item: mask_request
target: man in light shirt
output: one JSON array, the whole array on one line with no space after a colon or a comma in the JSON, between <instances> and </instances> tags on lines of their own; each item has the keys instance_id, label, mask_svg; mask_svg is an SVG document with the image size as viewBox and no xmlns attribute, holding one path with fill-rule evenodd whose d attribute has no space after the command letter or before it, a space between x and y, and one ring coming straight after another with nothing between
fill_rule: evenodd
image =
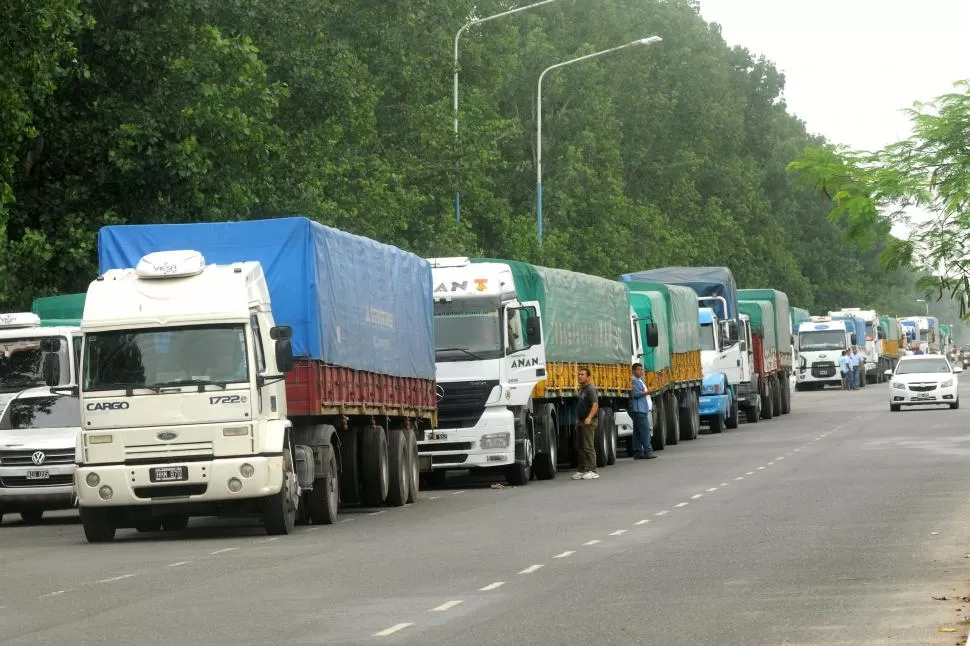
<instances>
[{"instance_id":1,"label":"man in light shirt","mask_svg":"<svg viewBox=\"0 0 970 646\"><path fill-rule=\"evenodd\" d=\"M634 432L633 440L634 444L634 459L655 459L657 456L652 447L650 435L650 412L652 404L648 388L643 380L644 372L642 364L636 362L632 368L633 372L631 390L630 415L633 422Z\"/></svg>"}]
</instances>

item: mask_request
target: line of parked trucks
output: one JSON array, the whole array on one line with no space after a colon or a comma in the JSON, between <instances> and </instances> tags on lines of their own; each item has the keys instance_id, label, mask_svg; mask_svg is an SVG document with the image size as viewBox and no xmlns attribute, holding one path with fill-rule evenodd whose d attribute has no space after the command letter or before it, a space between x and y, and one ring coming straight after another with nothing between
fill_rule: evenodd
<instances>
[{"instance_id":1,"label":"line of parked trucks","mask_svg":"<svg viewBox=\"0 0 970 646\"><path fill-rule=\"evenodd\" d=\"M628 406L632 363L643 363L653 404L653 449L696 439L703 427L712 433L790 413L792 380L801 388L826 382L831 353L864 331L874 342L873 363L892 362L901 327L870 312L847 310L820 320L789 304L786 294L772 289L738 289L729 269L673 267L630 273L613 280L507 260L462 257L426 259L299 217L247 222L103 227L99 234L99 274L86 293L38 299L31 314L0 315L0 404L31 387L50 398L72 398L79 413L72 461L47 465L40 448L0 444L0 513L26 509L29 489L56 488L65 508L77 504L87 540L109 542L120 527L149 531L183 529L191 515L258 515L269 534L288 534L297 523L333 524L343 503L399 506L415 500L421 481L441 482L449 470L486 470L499 473L515 486L548 479L577 463L577 370L587 366L601 395L595 448L599 467L634 449ZM18 486L10 487L3 469L15 455ZM0 427L10 428L12 406L7 406Z\"/></svg>"}]
</instances>

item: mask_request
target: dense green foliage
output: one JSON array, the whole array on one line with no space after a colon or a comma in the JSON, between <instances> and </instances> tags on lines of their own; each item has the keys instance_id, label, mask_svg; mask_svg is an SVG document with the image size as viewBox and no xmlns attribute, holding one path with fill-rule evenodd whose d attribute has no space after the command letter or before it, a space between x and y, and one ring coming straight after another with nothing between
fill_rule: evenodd
<instances>
[{"instance_id":1,"label":"dense green foliage","mask_svg":"<svg viewBox=\"0 0 970 646\"><path fill-rule=\"evenodd\" d=\"M23 309L33 296L84 289L96 271L96 231L104 224L241 219L297 213L427 255L471 254L514 258L614 277L625 271L672 265L730 265L743 287L776 287L813 312L852 304L905 314L913 288L909 273L881 273L877 258L889 240L887 229L878 231L871 249L860 254L846 237L846 225L826 219L833 204L808 187L794 186L785 166L808 145L823 145L785 110L783 77L770 62L726 45L718 31L681 3L656 0L565 0L472 28L461 40L461 137L453 138L451 116L451 39L470 15L487 16L510 7L510 0L299 0L282 4L247 0L135 0L128 2L31 0L48 15L34 25L48 36L14 42L1 54L29 64L23 96L0 94L0 189L11 185L7 201L0 190L0 224L6 224L0 306ZM545 241L540 250L535 237L535 92L539 72L550 64L654 34L664 36L663 44L629 49L551 72L544 83ZM454 190L462 192L462 221L454 221ZM30 20L21 7L5 18ZM73 68L57 60L76 56Z\"/></svg>"}]
</instances>

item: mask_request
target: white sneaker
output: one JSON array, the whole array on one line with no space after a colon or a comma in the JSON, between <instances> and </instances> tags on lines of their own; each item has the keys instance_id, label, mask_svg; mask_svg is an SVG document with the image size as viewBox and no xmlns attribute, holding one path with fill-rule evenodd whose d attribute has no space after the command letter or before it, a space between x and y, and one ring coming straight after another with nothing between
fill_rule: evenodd
<instances>
[{"instance_id":1,"label":"white sneaker","mask_svg":"<svg viewBox=\"0 0 970 646\"><path fill-rule=\"evenodd\" d=\"M583 479L585 475L584 472L578 472L573 475L571 479L574 480L578 480Z\"/></svg>"},{"instance_id":2,"label":"white sneaker","mask_svg":"<svg viewBox=\"0 0 970 646\"><path fill-rule=\"evenodd\" d=\"M582 479L588 480L597 479L600 477L598 473L594 471L589 471L582 476Z\"/></svg>"}]
</instances>

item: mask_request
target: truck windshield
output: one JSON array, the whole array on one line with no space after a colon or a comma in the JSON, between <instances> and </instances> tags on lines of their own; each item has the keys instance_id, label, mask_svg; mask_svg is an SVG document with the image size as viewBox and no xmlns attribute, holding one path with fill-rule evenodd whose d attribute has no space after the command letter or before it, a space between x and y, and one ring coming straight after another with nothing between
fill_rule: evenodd
<instances>
[{"instance_id":1,"label":"truck windshield","mask_svg":"<svg viewBox=\"0 0 970 646\"><path fill-rule=\"evenodd\" d=\"M470 310L454 310L436 305L434 321L435 325L435 333L436 361L462 361L499 358L503 355L502 334L498 309Z\"/></svg>"},{"instance_id":2,"label":"truck windshield","mask_svg":"<svg viewBox=\"0 0 970 646\"><path fill-rule=\"evenodd\" d=\"M69 350L71 346L66 338L60 338L61 344L57 353L48 353L41 351L41 337L0 338L0 392L6 393L15 392L36 386L45 386L66 385L71 376L69 360Z\"/></svg>"},{"instance_id":3,"label":"truck windshield","mask_svg":"<svg viewBox=\"0 0 970 646\"><path fill-rule=\"evenodd\" d=\"M17 429L72 428L81 426L80 415L80 404L77 398L68 396L47 396L16 399L12 400L0 420L0 430L6 430Z\"/></svg>"},{"instance_id":4,"label":"truck windshield","mask_svg":"<svg viewBox=\"0 0 970 646\"><path fill-rule=\"evenodd\" d=\"M249 376L245 329L242 324L139 329L91 333L86 335L84 350L84 390L112 390L130 388L154 388L166 386L205 384L223 385L248 381Z\"/></svg>"},{"instance_id":5,"label":"truck windshield","mask_svg":"<svg viewBox=\"0 0 970 646\"><path fill-rule=\"evenodd\" d=\"M816 331L808 331L799 333L799 350L804 351L837 350L846 349L847 347L845 332L841 330L820 330Z\"/></svg>"},{"instance_id":6,"label":"truck windshield","mask_svg":"<svg viewBox=\"0 0 970 646\"><path fill-rule=\"evenodd\" d=\"M700 329L700 340L701 350L711 351L716 350L715 337L714 335L715 331L713 324L701 324Z\"/></svg>"}]
</instances>

